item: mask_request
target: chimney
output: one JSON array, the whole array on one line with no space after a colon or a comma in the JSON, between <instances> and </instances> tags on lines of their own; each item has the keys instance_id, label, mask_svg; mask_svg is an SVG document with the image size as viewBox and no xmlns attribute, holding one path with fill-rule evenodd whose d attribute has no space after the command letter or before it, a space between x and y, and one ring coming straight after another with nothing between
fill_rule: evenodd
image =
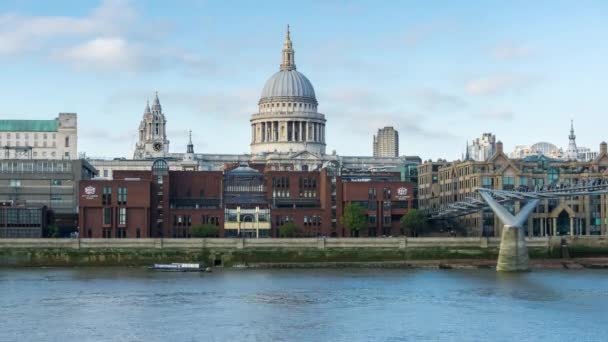
<instances>
[{"instance_id":1,"label":"chimney","mask_svg":"<svg viewBox=\"0 0 608 342\"><path fill-rule=\"evenodd\" d=\"M608 151L607 144L606 142L602 142L600 145L600 154L606 154Z\"/></svg>"},{"instance_id":2,"label":"chimney","mask_svg":"<svg viewBox=\"0 0 608 342\"><path fill-rule=\"evenodd\" d=\"M499 153L503 153L503 143L500 141L499 140L496 144L496 152Z\"/></svg>"}]
</instances>

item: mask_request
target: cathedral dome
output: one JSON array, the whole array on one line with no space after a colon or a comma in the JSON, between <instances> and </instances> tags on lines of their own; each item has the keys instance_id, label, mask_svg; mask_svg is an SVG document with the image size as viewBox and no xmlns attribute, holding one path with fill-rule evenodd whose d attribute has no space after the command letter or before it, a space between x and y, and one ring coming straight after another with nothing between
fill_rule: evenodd
<instances>
[{"instance_id":1,"label":"cathedral dome","mask_svg":"<svg viewBox=\"0 0 608 342\"><path fill-rule=\"evenodd\" d=\"M306 98L316 102L316 99L314 89L310 81L301 73L294 69L292 70L282 70L276 73L266 82L261 94L261 101L272 98L283 97L293 97Z\"/></svg>"}]
</instances>

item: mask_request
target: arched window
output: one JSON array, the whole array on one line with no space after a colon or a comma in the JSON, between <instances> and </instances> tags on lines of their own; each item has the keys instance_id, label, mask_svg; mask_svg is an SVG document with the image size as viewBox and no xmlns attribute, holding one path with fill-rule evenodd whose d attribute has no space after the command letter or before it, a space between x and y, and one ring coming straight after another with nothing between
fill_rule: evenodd
<instances>
[{"instance_id":1,"label":"arched window","mask_svg":"<svg viewBox=\"0 0 608 342\"><path fill-rule=\"evenodd\" d=\"M152 166L152 172L154 176L164 176L168 175L169 168L167 162L163 159L159 159L155 160Z\"/></svg>"}]
</instances>

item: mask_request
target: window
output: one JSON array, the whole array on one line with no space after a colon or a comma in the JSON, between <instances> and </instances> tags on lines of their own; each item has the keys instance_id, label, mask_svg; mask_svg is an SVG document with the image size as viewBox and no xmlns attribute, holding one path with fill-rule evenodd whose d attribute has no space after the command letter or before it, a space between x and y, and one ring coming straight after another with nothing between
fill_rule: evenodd
<instances>
[{"instance_id":1,"label":"window","mask_svg":"<svg viewBox=\"0 0 608 342\"><path fill-rule=\"evenodd\" d=\"M117 190L118 195L117 200L119 205L126 205L127 201L127 188L125 187L118 187Z\"/></svg>"},{"instance_id":2,"label":"window","mask_svg":"<svg viewBox=\"0 0 608 342\"><path fill-rule=\"evenodd\" d=\"M383 225L386 226L390 226L391 224L391 216L383 216Z\"/></svg>"},{"instance_id":3,"label":"window","mask_svg":"<svg viewBox=\"0 0 608 342\"><path fill-rule=\"evenodd\" d=\"M103 228L103 238L111 238L112 229L110 228Z\"/></svg>"},{"instance_id":4,"label":"window","mask_svg":"<svg viewBox=\"0 0 608 342\"><path fill-rule=\"evenodd\" d=\"M112 217L112 208L103 208L103 225L111 225Z\"/></svg>"},{"instance_id":5,"label":"window","mask_svg":"<svg viewBox=\"0 0 608 342\"><path fill-rule=\"evenodd\" d=\"M52 185L57 186L62 185L62 180L54 179L52 181Z\"/></svg>"},{"instance_id":6,"label":"window","mask_svg":"<svg viewBox=\"0 0 608 342\"><path fill-rule=\"evenodd\" d=\"M369 188L368 191L368 199L372 200L376 199L377 194L376 192L376 188Z\"/></svg>"},{"instance_id":7,"label":"window","mask_svg":"<svg viewBox=\"0 0 608 342\"><path fill-rule=\"evenodd\" d=\"M122 227L116 229L116 238L126 238L126 228Z\"/></svg>"},{"instance_id":8,"label":"window","mask_svg":"<svg viewBox=\"0 0 608 342\"><path fill-rule=\"evenodd\" d=\"M136 238L140 238L141 236L141 231L139 227L137 228L136 229Z\"/></svg>"},{"instance_id":9,"label":"window","mask_svg":"<svg viewBox=\"0 0 608 342\"><path fill-rule=\"evenodd\" d=\"M108 170L106 169L107 170L103 170L103 177L108 177Z\"/></svg>"},{"instance_id":10,"label":"window","mask_svg":"<svg viewBox=\"0 0 608 342\"><path fill-rule=\"evenodd\" d=\"M503 179L503 190L513 190L514 188L515 182L515 178L512 176L503 176L502 181Z\"/></svg>"},{"instance_id":11,"label":"window","mask_svg":"<svg viewBox=\"0 0 608 342\"><path fill-rule=\"evenodd\" d=\"M118 224L121 225L126 225L127 221L127 208L121 207L118 211Z\"/></svg>"},{"instance_id":12,"label":"window","mask_svg":"<svg viewBox=\"0 0 608 342\"><path fill-rule=\"evenodd\" d=\"M376 225L376 215L369 215L368 220L369 225Z\"/></svg>"},{"instance_id":13,"label":"window","mask_svg":"<svg viewBox=\"0 0 608 342\"><path fill-rule=\"evenodd\" d=\"M65 147L69 147L69 137L65 137Z\"/></svg>"},{"instance_id":14,"label":"window","mask_svg":"<svg viewBox=\"0 0 608 342\"><path fill-rule=\"evenodd\" d=\"M111 205L112 189L110 186L105 186L103 187L102 196L102 205Z\"/></svg>"},{"instance_id":15,"label":"window","mask_svg":"<svg viewBox=\"0 0 608 342\"><path fill-rule=\"evenodd\" d=\"M10 187L21 187L21 181L19 180L10 180Z\"/></svg>"},{"instance_id":16,"label":"window","mask_svg":"<svg viewBox=\"0 0 608 342\"><path fill-rule=\"evenodd\" d=\"M389 188L384 188L383 191L383 198L385 199L389 199L390 201L391 195L391 189Z\"/></svg>"}]
</instances>

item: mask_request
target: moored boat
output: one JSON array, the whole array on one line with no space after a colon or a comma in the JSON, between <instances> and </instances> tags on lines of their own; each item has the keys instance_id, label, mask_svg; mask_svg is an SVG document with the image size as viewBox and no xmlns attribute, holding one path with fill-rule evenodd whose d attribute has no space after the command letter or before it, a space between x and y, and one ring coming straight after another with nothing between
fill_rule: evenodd
<instances>
[{"instance_id":1,"label":"moored boat","mask_svg":"<svg viewBox=\"0 0 608 342\"><path fill-rule=\"evenodd\" d=\"M154 270L167 271L205 271L205 268L201 264L197 263L172 263L170 264L155 264L149 268Z\"/></svg>"}]
</instances>

